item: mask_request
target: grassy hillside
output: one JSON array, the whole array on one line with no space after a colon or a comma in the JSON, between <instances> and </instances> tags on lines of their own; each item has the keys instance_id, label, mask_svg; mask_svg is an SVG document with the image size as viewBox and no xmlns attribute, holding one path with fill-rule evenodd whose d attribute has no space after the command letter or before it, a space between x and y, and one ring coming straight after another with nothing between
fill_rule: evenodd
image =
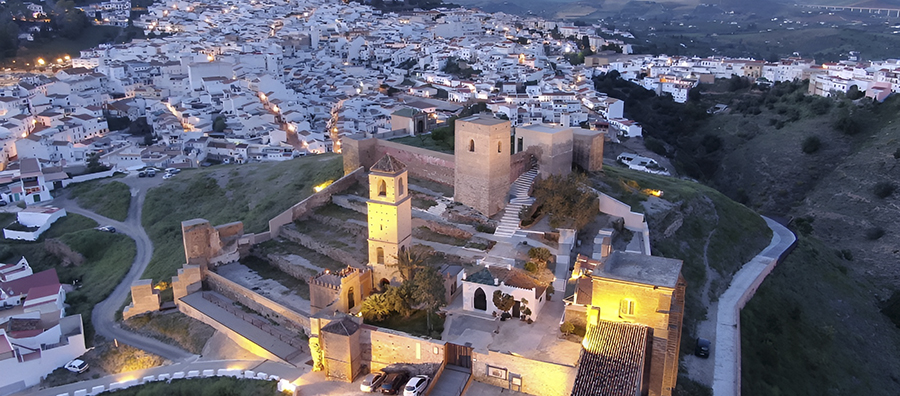
<instances>
[{"instance_id":1,"label":"grassy hillside","mask_svg":"<svg viewBox=\"0 0 900 396\"><path fill-rule=\"evenodd\" d=\"M131 199L131 194L128 186L123 183L107 179L102 179L75 184L71 189L70 195L77 200L79 206L86 209L115 220L122 221L126 219Z\"/></svg>"},{"instance_id":2,"label":"grassy hillside","mask_svg":"<svg viewBox=\"0 0 900 396\"><path fill-rule=\"evenodd\" d=\"M94 333L91 321L91 312L94 306L108 296L126 274L134 260L135 252L135 242L124 235L101 232L93 229L98 223L85 217L71 213L52 225L38 242L29 242L0 239L0 262L14 262L24 255L36 273L55 267L61 283L78 285L78 289L66 295L67 315L82 314L87 342L91 343ZM83 255L86 261L80 266L62 266L61 259L48 252L43 245L48 238L57 238L75 251ZM12 216L4 213L4 217Z\"/></svg>"},{"instance_id":3,"label":"grassy hillside","mask_svg":"<svg viewBox=\"0 0 900 396\"><path fill-rule=\"evenodd\" d=\"M849 266L830 252L830 247L814 238L801 237L798 246L791 255L771 273L741 313L742 337L742 392L746 395L891 395L897 394L900 338L893 324L877 310L877 302L864 282L858 282L847 276Z\"/></svg>"},{"instance_id":4,"label":"grassy hillside","mask_svg":"<svg viewBox=\"0 0 900 396\"><path fill-rule=\"evenodd\" d=\"M180 222L196 218L205 218L214 225L243 220L245 233L255 233L268 230L268 221L272 218L313 193L314 186L330 180L336 180L342 176L342 160L340 156L330 154L305 157L278 163L262 163L216 167L184 172L148 192L143 210L143 224L154 245L154 254L143 277L158 280L168 280L184 262L184 254Z\"/></svg>"}]
</instances>

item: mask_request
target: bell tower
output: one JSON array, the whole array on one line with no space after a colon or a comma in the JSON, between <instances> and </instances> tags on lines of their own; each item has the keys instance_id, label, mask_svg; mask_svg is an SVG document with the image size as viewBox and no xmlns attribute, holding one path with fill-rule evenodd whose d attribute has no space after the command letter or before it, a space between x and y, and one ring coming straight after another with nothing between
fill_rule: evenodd
<instances>
[{"instance_id":1,"label":"bell tower","mask_svg":"<svg viewBox=\"0 0 900 396\"><path fill-rule=\"evenodd\" d=\"M389 155L385 155L370 168L369 179L370 198L367 203L368 211L368 260L373 269L373 279L379 289L386 281L397 285L401 280L397 269L388 266L396 263L399 254L409 248L411 241L411 202L408 190L408 178L406 165Z\"/></svg>"}]
</instances>

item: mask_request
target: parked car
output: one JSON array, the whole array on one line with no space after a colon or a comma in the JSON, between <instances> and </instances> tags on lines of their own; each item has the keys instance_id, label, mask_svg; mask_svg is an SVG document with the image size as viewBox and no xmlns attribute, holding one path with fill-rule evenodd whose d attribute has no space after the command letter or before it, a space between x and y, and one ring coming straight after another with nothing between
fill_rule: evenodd
<instances>
[{"instance_id":1,"label":"parked car","mask_svg":"<svg viewBox=\"0 0 900 396\"><path fill-rule=\"evenodd\" d=\"M4 200L0 200L0 207L5 206L9 205L8 204L8 202Z\"/></svg>"},{"instance_id":2,"label":"parked car","mask_svg":"<svg viewBox=\"0 0 900 396\"><path fill-rule=\"evenodd\" d=\"M372 373L367 375L360 386L360 390L364 392L373 392L377 390L382 384L385 379L386 375L384 372L380 372L376 373Z\"/></svg>"},{"instance_id":3,"label":"parked car","mask_svg":"<svg viewBox=\"0 0 900 396\"><path fill-rule=\"evenodd\" d=\"M74 359L65 365L64 367L71 372L82 373L89 369L89 364L79 359Z\"/></svg>"},{"instance_id":4,"label":"parked car","mask_svg":"<svg viewBox=\"0 0 900 396\"><path fill-rule=\"evenodd\" d=\"M147 175L147 173L143 171L139 171L141 172L138 172L138 177L141 178L146 177Z\"/></svg>"},{"instance_id":5,"label":"parked car","mask_svg":"<svg viewBox=\"0 0 900 396\"><path fill-rule=\"evenodd\" d=\"M156 171L152 169L147 171L147 176L150 177L155 177L156 175Z\"/></svg>"},{"instance_id":6,"label":"parked car","mask_svg":"<svg viewBox=\"0 0 900 396\"><path fill-rule=\"evenodd\" d=\"M710 341L706 339L702 338L697 338L696 343L695 350L694 352L696 356L704 358L708 358L710 351Z\"/></svg>"},{"instance_id":7,"label":"parked car","mask_svg":"<svg viewBox=\"0 0 900 396\"><path fill-rule=\"evenodd\" d=\"M416 375L409 380L404 387L403 396L419 396L424 394L427 387L430 381L430 377L423 375Z\"/></svg>"},{"instance_id":8,"label":"parked car","mask_svg":"<svg viewBox=\"0 0 900 396\"><path fill-rule=\"evenodd\" d=\"M166 173L163 177L163 179L169 179L175 176L173 175L175 174L170 173Z\"/></svg>"},{"instance_id":9,"label":"parked car","mask_svg":"<svg viewBox=\"0 0 900 396\"><path fill-rule=\"evenodd\" d=\"M97 230L105 232L114 233L116 233L116 229L114 227L110 226L100 226L102 227L98 227Z\"/></svg>"},{"instance_id":10,"label":"parked car","mask_svg":"<svg viewBox=\"0 0 900 396\"><path fill-rule=\"evenodd\" d=\"M381 386L381 392L384 394L396 395L402 389L408 378L408 374L402 372L400 373L392 373L388 374Z\"/></svg>"}]
</instances>

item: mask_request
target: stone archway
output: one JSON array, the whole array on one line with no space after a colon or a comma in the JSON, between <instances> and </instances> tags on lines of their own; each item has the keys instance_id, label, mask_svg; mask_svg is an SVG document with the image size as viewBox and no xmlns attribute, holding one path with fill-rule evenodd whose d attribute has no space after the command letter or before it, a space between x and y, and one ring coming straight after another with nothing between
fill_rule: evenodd
<instances>
[{"instance_id":1,"label":"stone archway","mask_svg":"<svg viewBox=\"0 0 900 396\"><path fill-rule=\"evenodd\" d=\"M484 291L479 287L474 294L474 309L479 310L486 311L487 306L486 301L486 295Z\"/></svg>"}]
</instances>

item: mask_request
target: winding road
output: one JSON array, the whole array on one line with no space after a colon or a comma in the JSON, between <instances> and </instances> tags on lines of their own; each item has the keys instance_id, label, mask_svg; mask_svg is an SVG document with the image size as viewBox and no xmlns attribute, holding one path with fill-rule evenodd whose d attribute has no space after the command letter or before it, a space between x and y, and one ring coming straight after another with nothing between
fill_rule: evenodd
<instances>
[{"instance_id":1,"label":"winding road","mask_svg":"<svg viewBox=\"0 0 900 396\"><path fill-rule=\"evenodd\" d=\"M141 224L143 203L148 189L159 184L161 179L139 179L130 175L118 180L131 188L132 197L125 222L116 221L79 207L73 200L68 199L67 194L55 199L53 204L70 212L90 218L103 225L110 225L116 228L117 232L125 234L136 242L136 255L129 271L119 284L107 298L95 306L92 312L92 322L97 334L104 336L160 356L174 362L181 362L196 358L196 356L178 347L167 344L155 339L136 334L122 328L115 320L116 311L121 308L130 290L131 284L143 274L153 254L153 245Z\"/></svg>"}]
</instances>

